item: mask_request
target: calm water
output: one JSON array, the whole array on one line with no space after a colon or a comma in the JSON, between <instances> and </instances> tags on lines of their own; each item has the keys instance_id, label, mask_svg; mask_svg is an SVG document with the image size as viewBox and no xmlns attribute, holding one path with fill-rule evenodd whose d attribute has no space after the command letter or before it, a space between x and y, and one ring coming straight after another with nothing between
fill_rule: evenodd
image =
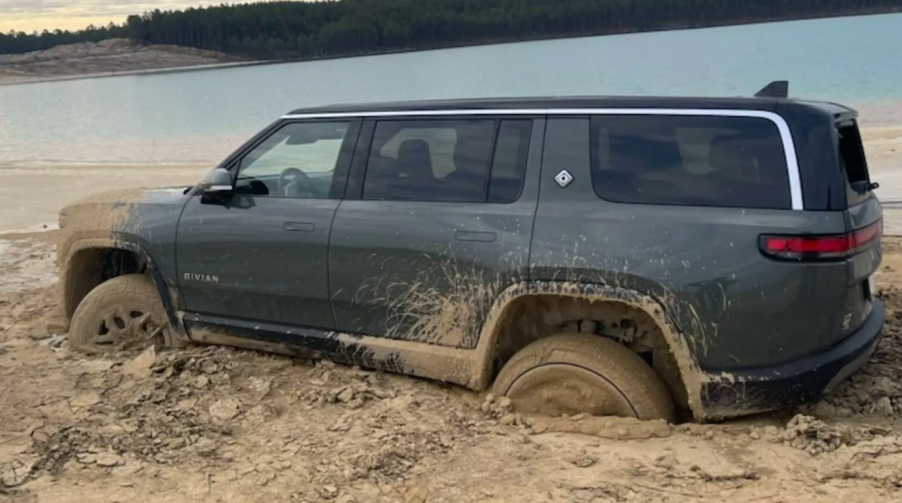
<instances>
[{"instance_id":1,"label":"calm water","mask_svg":"<svg viewBox=\"0 0 902 503\"><path fill-rule=\"evenodd\" d=\"M97 162L124 163L212 162L221 158L251 134L292 108L330 103L435 98L585 94L750 95L771 80L790 79L792 95L837 100L862 107L868 125L902 124L902 14L523 43L338 60L162 75L133 76L0 87L0 164L92 163Z\"/></svg>"}]
</instances>

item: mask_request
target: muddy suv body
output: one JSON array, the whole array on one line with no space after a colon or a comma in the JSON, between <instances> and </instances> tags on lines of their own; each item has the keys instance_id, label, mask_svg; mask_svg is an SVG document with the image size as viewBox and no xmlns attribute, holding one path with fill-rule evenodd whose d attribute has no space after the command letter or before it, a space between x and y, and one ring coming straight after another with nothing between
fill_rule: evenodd
<instances>
[{"instance_id":1,"label":"muddy suv body","mask_svg":"<svg viewBox=\"0 0 902 503\"><path fill-rule=\"evenodd\" d=\"M673 417L666 403L643 413L636 400L670 400L697 419L719 418L783 407L818 398L865 362L880 335L884 312L870 279L880 264L881 207L872 190L854 111L839 105L778 98L620 98L590 97L394 103L302 109L284 116L229 156L197 186L106 194L73 205L60 214L64 240L59 250L64 319L79 324L79 340L124 324L108 316L79 312L92 292L121 276L150 278L169 326L166 340L229 344L292 354L312 352L341 361L484 389L494 381L496 392L512 396L529 381L541 391L521 391L525 401L552 402L557 391L601 403L612 399L593 395L591 380L577 376L571 385L542 370L549 365L603 374L608 364L616 368L602 381L635 388L635 401L623 390L626 415ZM622 347L635 359L622 364Z\"/></svg>"}]
</instances>

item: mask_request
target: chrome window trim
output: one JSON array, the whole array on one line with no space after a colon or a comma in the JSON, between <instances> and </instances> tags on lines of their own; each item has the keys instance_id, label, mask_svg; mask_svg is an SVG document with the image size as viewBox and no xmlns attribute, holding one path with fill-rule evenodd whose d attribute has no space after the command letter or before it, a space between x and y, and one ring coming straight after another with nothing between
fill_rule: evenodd
<instances>
[{"instance_id":1,"label":"chrome window trim","mask_svg":"<svg viewBox=\"0 0 902 503\"><path fill-rule=\"evenodd\" d=\"M328 113L294 114L283 115L283 119L290 120L354 118L417 117L440 116L521 115L561 116L566 115L666 115L738 117L765 118L776 125L781 136L786 159L791 196L791 206L793 210L804 210L804 204L799 167L792 134L786 121L776 113L762 110L728 109L666 109L644 108L550 108L548 109L459 109L437 110L406 110Z\"/></svg>"}]
</instances>

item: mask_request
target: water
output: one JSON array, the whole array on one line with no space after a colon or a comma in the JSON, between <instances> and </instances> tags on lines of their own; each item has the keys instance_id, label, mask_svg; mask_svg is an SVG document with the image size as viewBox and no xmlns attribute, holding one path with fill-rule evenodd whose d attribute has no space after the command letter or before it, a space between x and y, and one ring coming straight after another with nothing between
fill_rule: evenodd
<instances>
[{"instance_id":1,"label":"water","mask_svg":"<svg viewBox=\"0 0 902 503\"><path fill-rule=\"evenodd\" d=\"M750 95L771 80L790 79L792 95L840 101L862 107L866 124L902 124L902 14L885 15L522 43L359 58L171 74L131 76L0 87L0 164L106 163L139 164L157 163L214 162L280 115L294 108L332 103L439 98L584 94L681 95Z\"/></svg>"}]
</instances>

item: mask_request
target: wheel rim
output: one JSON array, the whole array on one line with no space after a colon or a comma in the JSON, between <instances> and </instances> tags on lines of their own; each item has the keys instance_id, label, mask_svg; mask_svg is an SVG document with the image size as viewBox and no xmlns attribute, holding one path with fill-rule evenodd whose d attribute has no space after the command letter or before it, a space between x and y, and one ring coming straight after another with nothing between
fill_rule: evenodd
<instances>
[{"instance_id":1,"label":"wheel rim","mask_svg":"<svg viewBox=\"0 0 902 503\"><path fill-rule=\"evenodd\" d=\"M95 345L104 346L143 347L153 344L158 345L164 343L166 325L156 318L153 313L148 313L141 309L130 309L120 306L116 306L105 311L101 319L96 324L94 339Z\"/></svg>"},{"instance_id":2,"label":"wheel rim","mask_svg":"<svg viewBox=\"0 0 902 503\"><path fill-rule=\"evenodd\" d=\"M526 413L533 413L554 416L584 413L599 416L639 417L638 413L627 397L610 381L599 374L577 365L561 363L552 363L533 368L519 376L510 386L505 394L512 402L516 410Z\"/></svg>"}]
</instances>

